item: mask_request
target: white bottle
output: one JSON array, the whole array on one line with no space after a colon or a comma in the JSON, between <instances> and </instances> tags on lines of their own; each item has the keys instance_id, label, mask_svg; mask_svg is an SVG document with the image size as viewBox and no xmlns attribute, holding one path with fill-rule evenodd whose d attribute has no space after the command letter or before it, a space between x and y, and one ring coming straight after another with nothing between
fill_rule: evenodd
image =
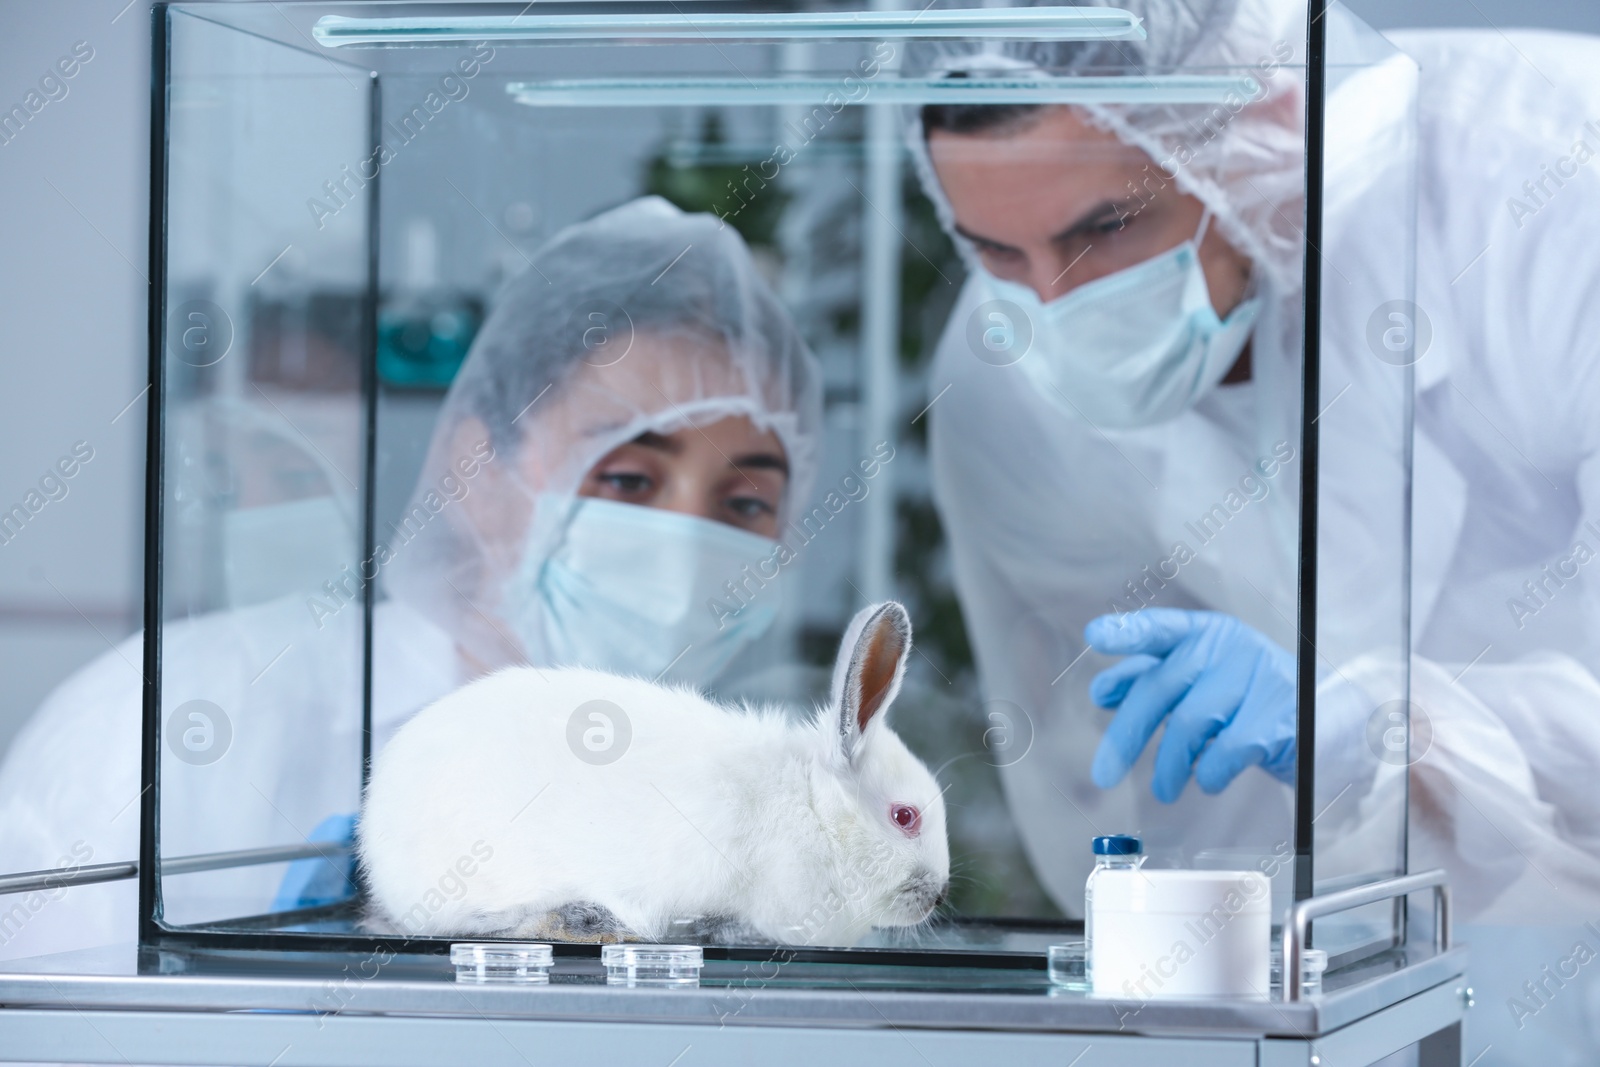
<instances>
[{"instance_id":1,"label":"white bottle","mask_svg":"<svg viewBox=\"0 0 1600 1067\"><path fill-rule=\"evenodd\" d=\"M1094 923L1093 891L1096 875L1105 870L1136 870L1144 861L1141 838L1133 835L1106 835L1093 838L1092 847L1096 864L1086 879L1084 917L1084 964L1086 981L1093 982L1093 953Z\"/></svg>"}]
</instances>

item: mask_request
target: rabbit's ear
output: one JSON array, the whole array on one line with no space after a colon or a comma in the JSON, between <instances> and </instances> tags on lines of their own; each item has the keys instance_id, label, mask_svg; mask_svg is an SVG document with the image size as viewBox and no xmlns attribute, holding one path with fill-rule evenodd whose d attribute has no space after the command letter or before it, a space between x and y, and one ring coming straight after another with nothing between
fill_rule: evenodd
<instances>
[{"instance_id":1,"label":"rabbit's ear","mask_svg":"<svg viewBox=\"0 0 1600 1067\"><path fill-rule=\"evenodd\" d=\"M840 750L847 758L854 753L859 740L870 724L886 710L899 691L911 648L912 632L908 614L901 604L891 601L869 607L858 613L845 633L833 677L833 694Z\"/></svg>"}]
</instances>

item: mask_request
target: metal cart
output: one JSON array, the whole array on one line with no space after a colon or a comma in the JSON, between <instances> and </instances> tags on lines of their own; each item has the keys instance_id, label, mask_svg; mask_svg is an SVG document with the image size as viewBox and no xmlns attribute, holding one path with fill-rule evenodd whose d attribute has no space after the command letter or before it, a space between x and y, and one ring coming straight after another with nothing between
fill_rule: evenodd
<instances>
[{"instance_id":1,"label":"metal cart","mask_svg":"<svg viewBox=\"0 0 1600 1067\"><path fill-rule=\"evenodd\" d=\"M12 962L0 974L0 1061L259 1065L265 1067L476 1064L493 1067L554 1063L811 1065L823 1062L915 1067L962 1063L1137 1065L1183 1063L1196 1067L1357 1067L1415 1048L1418 1067L1461 1064L1461 1020L1470 1003L1465 950L1450 944L1447 885L1434 871L1306 900L1291 910L1282 939L1288 974L1294 976L1310 919L1428 889L1434 893L1434 937L1329 972L1320 995L1302 995L1297 982L1270 1000L1115 1000L1057 989L1037 970L810 962L780 950L758 960L709 962L697 989L624 988L608 984L596 959L561 958L543 986L456 983L450 963L438 955L170 950L121 946Z\"/></svg>"}]
</instances>

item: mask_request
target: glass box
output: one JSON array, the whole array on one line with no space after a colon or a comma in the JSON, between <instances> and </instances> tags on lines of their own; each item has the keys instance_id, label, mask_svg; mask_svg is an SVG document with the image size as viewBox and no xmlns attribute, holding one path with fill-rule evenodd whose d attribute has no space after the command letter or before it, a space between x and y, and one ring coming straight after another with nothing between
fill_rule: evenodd
<instances>
[{"instance_id":1,"label":"glass box","mask_svg":"<svg viewBox=\"0 0 1600 1067\"><path fill-rule=\"evenodd\" d=\"M590 465L559 508L547 490L579 379L653 385L665 432L627 447L723 453L708 416L685 415L641 366L654 320L610 298L610 275L634 277L635 294L697 276L713 307L728 285L769 293L757 329L805 340L804 383L722 416L780 441L777 499L737 497L739 534L785 545L780 597L730 571L722 611L764 618L700 675L607 645L612 666L696 686L719 700L774 704L773 730L828 702L841 636L860 607L894 598L906 606L915 636L891 722L941 787L952 871L932 918L836 943L794 938L808 959L1043 970L1045 946L1078 935L1094 834L1139 833L1151 864L1261 871L1279 917L1291 901L1405 871L1413 222L1412 64L1338 5L1299 12L1279 37L1187 49L1173 45L1195 27L1158 25L1114 8L668 4L158 4L154 64L150 446L141 939L148 944L314 950L388 944L441 953L467 936L413 931L373 911L369 881L351 868L353 824L376 760L418 711L493 668L589 662L557 641L551 561L591 499L659 490L668 477ZM1249 766L1215 797L1190 780L1175 804L1151 796L1158 734L1119 785L1095 785L1093 756L1111 715L1090 698L1090 679L1119 660L1086 644L1085 625L1144 626L1166 609L1219 612L1246 628L1240 654L1282 668L1233 748ZM510 370L475 386L475 411L515 412L478 441L436 433L463 365L559 335L579 345L548 381ZM1200 364L1148 364L1165 393L1083 378L1074 346L1159 346L1164 298L1202 338ZM674 522L659 518L594 579L637 591L611 608L642 612L676 566ZM716 222L699 248L651 257L651 220L683 217L657 203L607 247L593 220L647 195ZM1404 912L1384 904L1317 927L1335 962L1403 937ZM672 914L672 929L714 958L752 958L774 944L706 914ZM1177 270L1172 224L1204 230L1187 290L1147 270L1110 311L1103 278L1154 257ZM1005 237L1116 173L1118 194L1032 245ZM567 314L513 314L541 267L574 267L543 283L576 295ZM570 755L591 765L627 725L581 718ZM684 773L652 785L674 809L718 786ZM472 894L471 873L444 866L422 905ZM478 788L457 764L437 780L437 807ZM733 283L704 266L711 242L735 250ZM1195 305L1193 276L1215 304L1231 283L1238 316ZM432 531L450 530L462 558L424 553ZM610 255L551 252L564 230ZM530 602L546 611L544 644L525 636ZM696 371L703 353L673 350L666 365ZM599 953L580 937L557 954Z\"/></svg>"}]
</instances>

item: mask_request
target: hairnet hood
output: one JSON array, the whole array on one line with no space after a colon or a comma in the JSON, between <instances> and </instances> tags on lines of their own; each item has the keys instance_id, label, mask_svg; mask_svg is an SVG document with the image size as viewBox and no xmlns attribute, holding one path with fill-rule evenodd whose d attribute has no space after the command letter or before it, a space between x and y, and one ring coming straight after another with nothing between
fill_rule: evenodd
<instances>
[{"instance_id":1,"label":"hairnet hood","mask_svg":"<svg viewBox=\"0 0 1600 1067\"><path fill-rule=\"evenodd\" d=\"M451 633L461 648L487 666L548 662L544 648L525 648L505 622L500 603L510 576L542 563L558 545L585 474L609 451L647 431L666 433L740 414L776 434L785 451L791 477L778 515L780 524L806 499L816 466L821 405L819 368L737 233L710 215L684 213L658 197L636 200L563 230L531 257L527 270L508 282L445 398L415 490L405 512L388 532L389 562L385 563L386 589Z\"/></svg>"},{"instance_id":2,"label":"hairnet hood","mask_svg":"<svg viewBox=\"0 0 1600 1067\"><path fill-rule=\"evenodd\" d=\"M1181 189L1209 206L1223 235L1268 277L1279 291L1295 291L1301 286L1304 179L1303 80L1306 5L1304 0L1115 0L1113 5L1141 17L1148 39L1071 42L914 42L906 52L907 73L1034 70L1045 76L1188 73L1195 74L1249 74L1262 88L1254 99L1232 98L1223 103L1075 105L1095 123L1148 155ZM944 227L953 234L953 215L928 158L920 114L909 124L910 146L925 190L935 204ZM958 237L957 242L970 263L973 251Z\"/></svg>"}]
</instances>

